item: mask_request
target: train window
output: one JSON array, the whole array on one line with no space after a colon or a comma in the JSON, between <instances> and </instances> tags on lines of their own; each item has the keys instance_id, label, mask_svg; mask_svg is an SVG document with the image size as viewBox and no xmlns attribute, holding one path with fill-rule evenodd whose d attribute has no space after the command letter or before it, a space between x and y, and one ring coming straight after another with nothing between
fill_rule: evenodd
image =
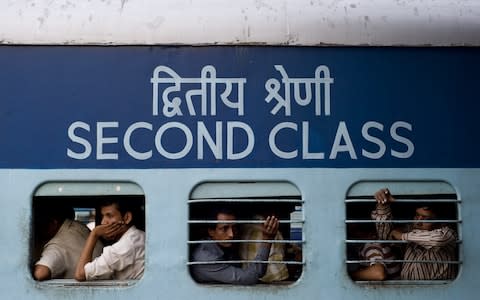
<instances>
[{"instance_id":1,"label":"train window","mask_svg":"<svg viewBox=\"0 0 480 300\"><path fill-rule=\"evenodd\" d=\"M452 282L457 276L461 263L460 257L461 239L461 219L459 213L460 201L454 188L449 183L438 181L393 181L391 182L360 182L350 187L345 199L346 207L346 262L348 275L357 283L380 284L435 284Z\"/></svg>"},{"instance_id":2,"label":"train window","mask_svg":"<svg viewBox=\"0 0 480 300\"><path fill-rule=\"evenodd\" d=\"M48 182L38 187L32 197L32 214L29 265L34 279L48 285L57 286L74 286L78 285L101 286L130 286L143 276L145 248L145 198L143 190L136 184L128 182ZM86 258L83 278L76 276L80 281L75 280L76 267L91 231L101 223L106 224L116 223L111 234L102 234L92 250L92 260L102 254L104 259L100 259L90 263L90 258ZM126 268L120 267L118 261L104 264L111 257L119 257L115 251L122 248L123 253L128 253L128 259L134 262ZM135 243L125 243L128 239L138 241ZM116 247L108 247L115 243Z\"/></svg>"},{"instance_id":3,"label":"train window","mask_svg":"<svg viewBox=\"0 0 480 300\"><path fill-rule=\"evenodd\" d=\"M303 202L300 191L292 184L285 182L207 182L199 185L191 192L189 202L189 260L188 264L191 276L197 283L221 283L245 285L258 283L271 284L287 284L296 281L301 275L304 262L302 251L304 241L303 230L304 219L303 212ZM275 216L279 221L278 233L268 232L271 236L262 234L265 219L269 216Z\"/></svg>"}]
</instances>

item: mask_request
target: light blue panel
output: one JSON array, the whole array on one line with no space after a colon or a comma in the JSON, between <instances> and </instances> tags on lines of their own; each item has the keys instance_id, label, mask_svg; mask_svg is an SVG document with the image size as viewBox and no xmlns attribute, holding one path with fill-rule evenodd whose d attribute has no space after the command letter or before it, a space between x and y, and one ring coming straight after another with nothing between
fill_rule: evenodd
<instances>
[{"instance_id":1,"label":"light blue panel","mask_svg":"<svg viewBox=\"0 0 480 300\"><path fill-rule=\"evenodd\" d=\"M129 182L93 182L89 181L87 182L67 181L69 182L61 181L56 181L54 182L48 182L41 185L35 192L35 196L74 196L105 195L144 195L143 190L136 184Z\"/></svg>"},{"instance_id":2,"label":"light blue panel","mask_svg":"<svg viewBox=\"0 0 480 300\"><path fill-rule=\"evenodd\" d=\"M480 212L477 184L480 178L480 169L293 169L246 169L120 170L0 170L3 205L0 215L3 225L0 247L0 254L2 258L0 298L5 299L156 299L359 299L428 299L445 300L454 298L475 299L475 294L478 290L478 279L480 242L477 231ZM464 263L457 279L452 284L427 286L361 286L352 282L346 273L345 258L345 195L352 184L365 180L435 180L448 182L454 188L461 200L462 234L463 243L461 253ZM143 189L146 199L146 230L147 234L145 275L138 283L128 287L96 287L92 286L56 287L34 281L29 274L28 265L31 204L32 193L45 181L127 181L136 183ZM193 188L202 182L209 181L288 181L297 186L304 200L306 242L303 248L306 264L301 278L291 286L261 285L249 287L222 285L209 286L197 284L190 278L186 265L188 258L187 242L188 198Z\"/></svg>"},{"instance_id":3,"label":"light blue panel","mask_svg":"<svg viewBox=\"0 0 480 300\"><path fill-rule=\"evenodd\" d=\"M249 182L208 182L202 183L195 187L190 196L191 199L219 198L234 197L254 197L269 196L267 197L276 196L300 196L301 194L299 190L295 186L288 182L275 182L267 181L269 182L262 181L261 184Z\"/></svg>"}]
</instances>

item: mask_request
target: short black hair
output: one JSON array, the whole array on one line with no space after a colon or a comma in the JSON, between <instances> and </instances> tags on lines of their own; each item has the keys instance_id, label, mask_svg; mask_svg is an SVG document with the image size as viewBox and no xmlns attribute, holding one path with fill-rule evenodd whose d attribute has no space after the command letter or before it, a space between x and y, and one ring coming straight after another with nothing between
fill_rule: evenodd
<instances>
[{"instance_id":1,"label":"short black hair","mask_svg":"<svg viewBox=\"0 0 480 300\"><path fill-rule=\"evenodd\" d=\"M138 229L145 230L145 214L144 212L145 208L145 204L144 199L139 199L139 197L133 196L112 196L102 197L99 202L97 208L97 212L101 212L101 208L106 206L115 205L123 217L127 212L130 212L132 216L132 221L129 225L135 225ZM100 225L102 217L100 213L97 213L96 218L96 223Z\"/></svg>"},{"instance_id":2,"label":"short black hair","mask_svg":"<svg viewBox=\"0 0 480 300\"><path fill-rule=\"evenodd\" d=\"M127 212L131 212L133 215L135 212L135 205L132 204L133 201L129 201L128 199L112 198L106 198L100 202L100 208L107 206L114 205L117 207L123 217Z\"/></svg>"},{"instance_id":3,"label":"short black hair","mask_svg":"<svg viewBox=\"0 0 480 300\"><path fill-rule=\"evenodd\" d=\"M229 207L227 206L218 206L220 207L216 207L209 211L208 216L208 220L213 221L217 221L218 219L218 215L221 214L225 214L229 215L236 216L235 212ZM207 227L209 228L207 229L215 229L217 224L215 223L209 223Z\"/></svg>"},{"instance_id":4,"label":"short black hair","mask_svg":"<svg viewBox=\"0 0 480 300\"><path fill-rule=\"evenodd\" d=\"M51 201L45 200L47 201L38 201L35 203L34 214L34 220L35 224L41 228L48 225L48 223L54 220L61 224L67 219L75 220L75 213L73 207L60 201L51 200Z\"/></svg>"}]
</instances>

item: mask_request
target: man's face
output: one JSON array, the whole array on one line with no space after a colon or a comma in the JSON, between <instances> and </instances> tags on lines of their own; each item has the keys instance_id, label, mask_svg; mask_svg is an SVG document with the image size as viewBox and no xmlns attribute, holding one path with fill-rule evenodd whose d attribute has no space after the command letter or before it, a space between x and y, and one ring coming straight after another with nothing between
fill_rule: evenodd
<instances>
[{"instance_id":1,"label":"man's face","mask_svg":"<svg viewBox=\"0 0 480 300\"><path fill-rule=\"evenodd\" d=\"M108 234L103 236L106 240L118 240L129 228L127 224L129 224L131 220L131 212L126 212L123 216L121 213L116 204L113 204L101 207L101 211L102 219L101 224L104 225L120 224L122 225L112 232Z\"/></svg>"},{"instance_id":2,"label":"man's face","mask_svg":"<svg viewBox=\"0 0 480 300\"><path fill-rule=\"evenodd\" d=\"M433 223L420 222L423 220L431 220L435 218L435 216L433 212L429 209L425 207L421 207L417 209L416 210L416 214L414 218L418 222L414 222L413 227L414 229L427 230L432 230L433 228Z\"/></svg>"},{"instance_id":3,"label":"man's face","mask_svg":"<svg viewBox=\"0 0 480 300\"><path fill-rule=\"evenodd\" d=\"M115 204L111 204L111 205L101 207L101 211L102 219L101 224L103 225L107 225L118 222L122 222L123 220L122 215Z\"/></svg>"},{"instance_id":4,"label":"man's face","mask_svg":"<svg viewBox=\"0 0 480 300\"><path fill-rule=\"evenodd\" d=\"M217 223L215 229L208 229L208 232L212 240L231 240L234 238L236 231L235 224L231 223ZM229 214L219 213L217 216L217 221L234 221L236 220L235 216ZM233 243L223 242L219 242L218 244L223 247L231 247Z\"/></svg>"}]
</instances>

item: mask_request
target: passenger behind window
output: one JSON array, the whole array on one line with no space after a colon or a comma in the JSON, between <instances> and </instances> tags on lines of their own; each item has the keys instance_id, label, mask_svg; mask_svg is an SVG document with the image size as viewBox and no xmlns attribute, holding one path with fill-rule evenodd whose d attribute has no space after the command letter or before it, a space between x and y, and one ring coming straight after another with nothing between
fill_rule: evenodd
<instances>
[{"instance_id":1,"label":"passenger behind window","mask_svg":"<svg viewBox=\"0 0 480 300\"><path fill-rule=\"evenodd\" d=\"M88 280L111 279L125 280L130 279L137 279L141 278L144 272L145 248L145 232L136 228L134 224L135 208L126 201L121 201L112 199L102 203L100 209L102 218L101 225L96 226L91 232L88 238L78 261L76 269L75 278L80 281ZM94 245L101 238L116 242L110 246L104 247L102 255L94 259L93 254Z\"/></svg>"},{"instance_id":2,"label":"passenger behind window","mask_svg":"<svg viewBox=\"0 0 480 300\"><path fill-rule=\"evenodd\" d=\"M268 283L277 281L281 281L289 278L288 270L286 265L282 263L273 263L276 262L283 262L285 259L285 243L274 243L271 247L268 259L271 263L267 265L267 269L265 275L260 278L260 281ZM241 231L241 240L261 240L263 237L263 224L243 224ZM251 242L248 242L240 244L239 249L240 258L244 260L253 260L262 246L262 243ZM283 236L279 230L273 239L277 241L283 241ZM262 215L256 215L253 219L260 220L266 220ZM247 267L246 263L243 267Z\"/></svg>"},{"instance_id":3,"label":"passenger behind window","mask_svg":"<svg viewBox=\"0 0 480 300\"><path fill-rule=\"evenodd\" d=\"M401 264L397 262L384 262L384 260L396 260L397 258L394 249L389 244L374 242L368 242L363 244L353 244L350 248L354 251L349 251L349 259L355 258L361 260L368 260L368 263L361 263L359 267L356 269L349 270L352 279L357 280L375 281L400 279ZM351 239L366 240L377 240L377 236L375 227L373 223L350 223L348 226L348 236Z\"/></svg>"},{"instance_id":4,"label":"passenger behind window","mask_svg":"<svg viewBox=\"0 0 480 300\"><path fill-rule=\"evenodd\" d=\"M73 208L56 203L54 205L46 202L39 204L37 203L34 212L34 223L37 243L43 244L42 241L47 241L42 250L40 259L35 263L33 275L35 279L40 281L51 279L74 279L75 273L76 265L82 249L90 233L89 229L84 225L74 220L74 213ZM100 255L103 247L101 240L92 244L92 257L96 257Z\"/></svg>"},{"instance_id":5,"label":"passenger behind window","mask_svg":"<svg viewBox=\"0 0 480 300\"><path fill-rule=\"evenodd\" d=\"M457 266L444 261L456 261L456 236L454 231L447 226L437 223L421 222L424 220L436 220L436 214L431 207L420 207L416 209L415 222L406 228L393 228L392 223L377 223L377 232L380 239L391 239L408 241L404 254L404 261L401 273L401 279L408 280L443 280L452 279L456 276L457 270ZM375 193L375 198L377 202L376 209L372 213L372 218L379 221L392 219L392 212L390 207L390 203L396 201L388 189L382 189ZM438 263L427 261L439 261Z\"/></svg>"},{"instance_id":6,"label":"passenger behind window","mask_svg":"<svg viewBox=\"0 0 480 300\"><path fill-rule=\"evenodd\" d=\"M239 256L237 247L234 247L234 243L228 242L237 238L236 225L235 227L236 215L231 211L225 208L221 208L214 211L210 220L222 221L222 223L211 224L208 229L208 239L219 242L204 243L200 244L193 252L192 258L194 262L207 262L207 264L193 264L191 267L191 273L193 277L197 282L208 283L218 283L241 284L247 285L257 283L259 279L266 273L267 265L263 263L250 263L245 269L239 265L226 262L222 263L224 261L238 260ZM279 223L277 217L269 216L263 225L262 230L262 240L272 240L277 234ZM267 261L270 251L271 243L261 243L261 246L254 260L261 261Z\"/></svg>"}]
</instances>

